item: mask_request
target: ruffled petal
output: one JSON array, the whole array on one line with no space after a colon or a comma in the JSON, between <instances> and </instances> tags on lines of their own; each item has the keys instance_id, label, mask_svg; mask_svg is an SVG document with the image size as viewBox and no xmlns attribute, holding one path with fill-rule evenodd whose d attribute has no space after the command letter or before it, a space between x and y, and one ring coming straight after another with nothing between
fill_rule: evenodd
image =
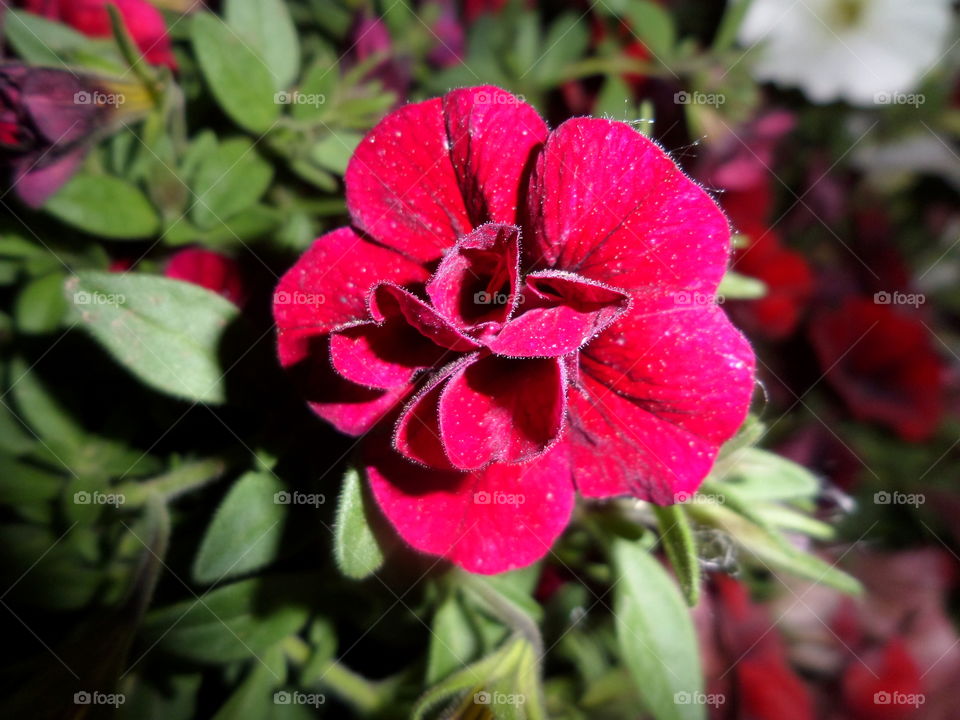
<instances>
[{"instance_id":1,"label":"ruffled petal","mask_svg":"<svg viewBox=\"0 0 960 720\"><path fill-rule=\"evenodd\" d=\"M411 293L395 285L386 283L375 287L370 297L370 313L375 321L381 322L390 317L402 316L409 325L437 345L459 352L466 352L480 348L479 344L461 332L435 310Z\"/></svg>"},{"instance_id":2,"label":"ruffled petal","mask_svg":"<svg viewBox=\"0 0 960 720\"><path fill-rule=\"evenodd\" d=\"M605 329L629 308L630 296L622 291L567 273L552 271L543 271L527 275L522 307L524 312L510 321L488 345L493 352L503 356L516 357L558 357L572 353Z\"/></svg>"},{"instance_id":3,"label":"ruffled petal","mask_svg":"<svg viewBox=\"0 0 960 720\"><path fill-rule=\"evenodd\" d=\"M461 470L474 470L493 462L524 462L544 452L560 438L566 407L566 385L563 364L555 359L510 359L488 356L473 363L460 367L445 385L439 400L439 422L444 450L451 463Z\"/></svg>"},{"instance_id":4,"label":"ruffled petal","mask_svg":"<svg viewBox=\"0 0 960 720\"><path fill-rule=\"evenodd\" d=\"M349 380L372 388L389 389L408 385L418 371L430 368L441 362L450 351L431 342L408 324L403 317L396 317L382 324L370 322L348 326L330 335L330 353L333 366L338 373Z\"/></svg>"},{"instance_id":5,"label":"ruffled petal","mask_svg":"<svg viewBox=\"0 0 960 720\"><path fill-rule=\"evenodd\" d=\"M402 107L387 115L361 142L352 156L345 175L347 205L355 224L385 245L423 262L434 260L472 228L449 155L441 102L438 98Z\"/></svg>"},{"instance_id":6,"label":"ruffled petal","mask_svg":"<svg viewBox=\"0 0 960 720\"><path fill-rule=\"evenodd\" d=\"M287 330L279 344L279 359L314 412L345 434L356 436L366 433L403 401L412 389L410 385L397 387L386 390L364 387L344 379L333 370L329 354L329 335L308 328Z\"/></svg>"},{"instance_id":7,"label":"ruffled petal","mask_svg":"<svg viewBox=\"0 0 960 720\"><path fill-rule=\"evenodd\" d=\"M578 489L587 497L631 495L663 504L674 502L678 493L693 493L709 471L721 445L735 433L747 414L754 386L754 355L748 343L717 306L692 306L670 309L667 302L656 312L626 316L582 351L580 386L570 394L570 439Z\"/></svg>"},{"instance_id":8,"label":"ruffled petal","mask_svg":"<svg viewBox=\"0 0 960 720\"><path fill-rule=\"evenodd\" d=\"M569 521L574 499L567 448L562 444L530 463L519 465L493 464L481 471L466 473L422 470L385 448L383 443L373 440L367 445L371 452L366 457L366 470L375 498L383 512L404 540L419 551L444 558L471 572L483 574L495 574L526 566L543 557Z\"/></svg>"},{"instance_id":9,"label":"ruffled petal","mask_svg":"<svg viewBox=\"0 0 960 720\"><path fill-rule=\"evenodd\" d=\"M283 344L285 331L300 328L310 328L317 333L328 332L338 327L367 317L367 298L371 287L377 283L388 281L400 284L422 282L429 276L422 266L407 259L396 252L376 245L349 228L340 228L317 239L279 281L273 299L273 312L280 334L279 343Z\"/></svg>"},{"instance_id":10,"label":"ruffled petal","mask_svg":"<svg viewBox=\"0 0 960 720\"><path fill-rule=\"evenodd\" d=\"M663 286L713 292L724 274L730 245L727 220L712 199L680 170L664 151L627 124L604 119L576 118L565 122L549 136L531 177L529 235L523 238L527 266L564 269L628 290Z\"/></svg>"},{"instance_id":11,"label":"ruffled petal","mask_svg":"<svg viewBox=\"0 0 960 720\"><path fill-rule=\"evenodd\" d=\"M443 107L452 163L473 225L489 221L508 224L517 224L518 208L525 199L523 195L533 160L548 134L548 128L535 109L515 96L496 87L484 86L454 90L443 97Z\"/></svg>"},{"instance_id":12,"label":"ruffled petal","mask_svg":"<svg viewBox=\"0 0 960 720\"><path fill-rule=\"evenodd\" d=\"M519 286L519 229L515 226L489 223L481 226L461 239L443 259L426 287L427 294L438 311L459 327L471 329L486 323L502 323L509 317L517 303Z\"/></svg>"}]
</instances>

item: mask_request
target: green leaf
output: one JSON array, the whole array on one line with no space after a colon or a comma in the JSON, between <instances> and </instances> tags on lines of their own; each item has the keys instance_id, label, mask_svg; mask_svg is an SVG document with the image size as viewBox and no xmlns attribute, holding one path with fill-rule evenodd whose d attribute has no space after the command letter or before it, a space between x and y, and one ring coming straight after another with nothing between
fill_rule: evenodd
<instances>
[{"instance_id":1,"label":"green leaf","mask_svg":"<svg viewBox=\"0 0 960 720\"><path fill-rule=\"evenodd\" d=\"M280 115L280 106L276 103L274 79L264 62L235 32L217 17L209 13L201 12L193 17L191 29L192 44L204 77L212 93L225 113L241 127L254 133L264 133L270 129Z\"/></svg>"},{"instance_id":2,"label":"green leaf","mask_svg":"<svg viewBox=\"0 0 960 720\"><path fill-rule=\"evenodd\" d=\"M140 239L152 237L159 231L160 223L157 212L143 193L136 187L119 178L106 175L77 174L44 204L44 210L63 222L91 234L113 239Z\"/></svg>"},{"instance_id":3,"label":"green leaf","mask_svg":"<svg viewBox=\"0 0 960 720\"><path fill-rule=\"evenodd\" d=\"M751 4L752 0L732 0L726 4L726 8L713 42L713 51L720 52L729 49L735 42L742 23Z\"/></svg>"},{"instance_id":4,"label":"green leaf","mask_svg":"<svg viewBox=\"0 0 960 720\"><path fill-rule=\"evenodd\" d=\"M257 154L253 144L247 138L233 138L220 144L215 151L205 155L199 165L191 185L195 194L191 215L193 221L200 229L208 229L227 221L232 217L257 202L269 186L273 176L273 167Z\"/></svg>"},{"instance_id":5,"label":"green leaf","mask_svg":"<svg viewBox=\"0 0 960 720\"><path fill-rule=\"evenodd\" d=\"M589 44L589 34L588 25L580 20L577 14L566 13L556 18L551 24L543 41L543 50L542 55L534 67L534 71L544 84L551 84L560 80L566 67L583 56Z\"/></svg>"},{"instance_id":6,"label":"green leaf","mask_svg":"<svg viewBox=\"0 0 960 720\"><path fill-rule=\"evenodd\" d=\"M17 298L14 315L18 329L28 334L43 334L51 332L58 328L67 309L67 305L62 292L64 277L62 273L56 272L33 280L24 286Z\"/></svg>"},{"instance_id":7,"label":"green leaf","mask_svg":"<svg viewBox=\"0 0 960 720\"><path fill-rule=\"evenodd\" d=\"M236 481L217 510L205 534L193 566L194 579L202 583L212 583L249 572L271 563L279 551L284 525L286 505L276 502L276 494L283 490L283 486L271 473L249 472Z\"/></svg>"},{"instance_id":8,"label":"green leaf","mask_svg":"<svg viewBox=\"0 0 960 720\"><path fill-rule=\"evenodd\" d=\"M661 64L668 62L673 53L676 42L676 32L673 19L669 12L651 0L633 0L625 5L624 12L636 37L641 40Z\"/></svg>"},{"instance_id":9,"label":"green leaf","mask_svg":"<svg viewBox=\"0 0 960 720\"><path fill-rule=\"evenodd\" d=\"M225 401L226 383L218 357L218 351L227 325L239 315L238 308L222 297L196 285L165 278L142 274L123 275L99 272L80 272L65 283L67 298L72 302L74 315L93 337L119 362L150 387L175 396L200 402L217 403Z\"/></svg>"},{"instance_id":10,"label":"green leaf","mask_svg":"<svg viewBox=\"0 0 960 720\"><path fill-rule=\"evenodd\" d=\"M701 720L706 717L704 704L683 701L699 697L704 689L696 636L690 614L672 578L656 560L635 543L617 538L612 546L612 559L620 580L615 587L614 609L618 645L638 689L651 714L658 720Z\"/></svg>"},{"instance_id":11,"label":"green leaf","mask_svg":"<svg viewBox=\"0 0 960 720\"><path fill-rule=\"evenodd\" d=\"M660 529L663 546L680 583L687 604L691 607L697 606L700 592L701 576L696 546L687 516L682 506L675 504L664 507L653 505Z\"/></svg>"},{"instance_id":12,"label":"green leaf","mask_svg":"<svg viewBox=\"0 0 960 720\"><path fill-rule=\"evenodd\" d=\"M38 436L46 443L54 446L57 450L66 449L76 450L85 443L86 435L83 429L57 400L23 358L18 357L13 360L10 367L10 392L15 400L17 416Z\"/></svg>"},{"instance_id":13,"label":"green leaf","mask_svg":"<svg viewBox=\"0 0 960 720\"><path fill-rule=\"evenodd\" d=\"M816 476L804 467L777 454L754 447L745 447L732 453L722 461L719 474L715 472L716 479L724 485L735 488L737 495L743 497L745 501L786 501L808 499L815 497L820 491L820 483Z\"/></svg>"},{"instance_id":14,"label":"green leaf","mask_svg":"<svg viewBox=\"0 0 960 720\"><path fill-rule=\"evenodd\" d=\"M360 133L342 131L334 133L330 133L310 147L310 159L320 167L342 176L345 172L349 161L363 137Z\"/></svg>"},{"instance_id":15,"label":"green leaf","mask_svg":"<svg viewBox=\"0 0 960 720\"><path fill-rule=\"evenodd\" d=\"M349 468L344 477L343 486L336 515L334 555L338 566L345 576L358 580L369 576L382 566L384 558L383 553L370 525L366 498L363 489L360 474L355 468Z\"/></svg>"},{"instance_id":16,"label":"green leaf","mask_svg":"<svg viewBox=\"0 0 960 720\"><path fill-rule=\"evenodd\" d=\"M5 7L4 30L7 38L19 57L31 64L59 67L65 58L80 48L90 45L91 39L63 24L49 20L37 14Z\"/></svg>"},{"instance_id":17,"label":"green leaf","mask_svg":"<svg viewBox=\"0 0 960 720\"><path fill-rule=\"evenodd\" d=\"M308 121L327 112L333 104L340 75L335 54L327 48L322 48L313 62L307 70L299 86L298 92L311 102L301 102L291 103L290 108L291 114L295 119Z\"/></svg>"},{"instance_id":18,"label":"green leaf","mask_svg":"<svg viewBox=\"0 0 960 720\"><path fill-rule=\"evenodd\" d=\"M767 287L762 281L733 271L728 271L724 276L716 293L725 300L741 300L758 299L764 297L767 292Z\"/></svg>"},{"instance_id":19,"label":"green leaf","mask_svg":"<svg viewBox=\"0 0 960 720\"><path fill-rule=\"evenodd\" d=\"M437 608L431 628L431 635L427 661L426 683L433 684L462 668L472 659L479 649L476 637L468 616L455 593L451 593Z\"/></svg>"},{"instance_id":20,"label":"green leaf","mask_svg":"<svg viewBox=\"0 0 960 720\"><path fill-rule=\"evenodd\" d=\"M143 637L146 644L157 643L157 649L200 663L221 664L239 660L252 660L289 635L298 632L304 625L317 601L315 585L306 576L292 575L288 576L265 576L238 582L216 589L208 593L150 613L143 627Z\"/></svg>"},{"instance_id":21,"label":"green leaf","mask_svg":"<svg viewBox=\"0 0 960 720\"><path fill-rule=\"evenodd\" d=\"M248 675L214 716L212 720L246 720L250 718L269 718L274 708L274 698L273 691L284 682L286 671L286 664L281 645L272 648L261 658L254 662Z\"/></svg>"},{"instance_id":22,"label":"green leaf","mask_svg":"<svg viewBox=\"0 0 960 720\"><path fill-rule=\"evenodd\" d=\"M299 37L290 15L287 4L284 0L225 0L224 14L227 24L249 43L263 60L273 79L275 89L280 90L288 87L296 79L300 65Z\"/></svg>"}]
</instances>

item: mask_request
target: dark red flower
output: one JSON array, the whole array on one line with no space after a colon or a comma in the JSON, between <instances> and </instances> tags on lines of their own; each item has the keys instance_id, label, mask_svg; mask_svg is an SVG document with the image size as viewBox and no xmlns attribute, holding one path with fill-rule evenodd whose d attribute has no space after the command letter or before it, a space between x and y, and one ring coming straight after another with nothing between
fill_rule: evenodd
<instances>
[{"instance_id":1,"label":"dark red flower","mask_svg":"<svg viewBox=\"0 0 960 720\"><path fill-rule=\"evenodd\" d=\"M931 435L939 424L944 408L944 366L934 347L930 332L923 322L888 305L861 298L850 298L835 310L823 309L811 322L810 337L827 379L857 418L887 425L909 441L920 441Z\"/></svg>"},{"instance_id":2,"label":"dark red flower","mask_svg":"<svg viewBox=\"0 0 960 720\"><path fill-rule=\"evenodd\" d=\"M176 69L176 63L163 14L147 0L24 0L24 6L29 11L69 25L85 35L97 38L110 36L112 32L107 5L114 4L121 16L127 29L148 62Z\"/></svg>"},{"instance_id":3,"label":"dark red flower","mask_svg":"<svg viewBox=\"0 0 960 720\"><path fill-rule=\"evenodd\" d=\"M98 133L105 129L117 113L135 113L134 102L120 110L119 105L101 101L131 93L133 88L114 86L108 87L100 81L84 77L70 71L28 67L18 63L0 64L0 152L5 166L9 168L11 184L22 201L33 207L38 207L73 175L85 155L90 143Z\"/></svg>"},{"instance_id":4,"label":"dark red flower","mask_svg":"<svg viewBox=\"0 0 960 720\"><path fill-rule=\"evenodd\" d=\"M862 653L848 667L842 679L844 703L855 720L905 720L915 715L919 707L925 702L921 672L902 639L894 637L881 648L876 648Z\"/></svg>"},{"instance_id":5,"label":"dark red flower","mask_svg":"<svg viewBox=\"0 0 960 720\"><path fill-rule=\"evenodd\" d=\"M445 557L472 571L493 573L528 564L544 555L568 521L576 489L586 497L630 495L665 504L700 485L721 445L743 421L753 389L754 357L749 346L712 299L728 262L729 230L722 212L658 147L624 123L586 118L569 120L551 133L534 109L494 86L463 89L391 112L360 144L346 172L347 202L354 224L320 237L279 283L274 306L281 362L302 383L313 410L347 434L362 435L379 426L364 442L364 465L378 503L403 538L420 551Z\"/></svg>"},{"instance_id":6,"label":"dark red flower","mask_svg":"<svg viewBox=\"0 0 960 720\"><path fill-rule=\"evenodd\" d=\"M783 246L776 231L759 227L740 227L748 238L746 247L738 248L734 255L733 269L744 275L761 280L767 286L764 296L755 300L738 301L731 304L730 311L737 324L749 334L774 340L781 339L791 334L797 326L814 290L814 277L809 265L801 254Z\"/></svg>"},{"instance_id":7,"label":"dark red flower","mask_svg":"<svg viewBox=\"0 0 960 720\"><path fill-rule=\"evenodd\" d=\"M224 254L200 248L187 248L176 253L168 260L164 272L165 277L181 280L195 284L217 293L239 306L243 304L247 296L247 291L242 270L236 260Z\"/></svg>"}]
</instances>

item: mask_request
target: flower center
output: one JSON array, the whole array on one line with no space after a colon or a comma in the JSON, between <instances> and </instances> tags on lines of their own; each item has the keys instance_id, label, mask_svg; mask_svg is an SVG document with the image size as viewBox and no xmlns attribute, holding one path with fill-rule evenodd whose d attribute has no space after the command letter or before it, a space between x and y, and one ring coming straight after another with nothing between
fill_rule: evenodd
<instances>
[{"instance_id":1,"label":"flower center","mask_svg":"<svg viewBox=\"0 0 960 720\"><path fill-rule=\"evenodd\" d=\"M841 29L846 30L850 29L858 25L862 20L866 8L867 0L837 0L832 8L833 20L832 25Z\"/></svg>"}]
</instances>

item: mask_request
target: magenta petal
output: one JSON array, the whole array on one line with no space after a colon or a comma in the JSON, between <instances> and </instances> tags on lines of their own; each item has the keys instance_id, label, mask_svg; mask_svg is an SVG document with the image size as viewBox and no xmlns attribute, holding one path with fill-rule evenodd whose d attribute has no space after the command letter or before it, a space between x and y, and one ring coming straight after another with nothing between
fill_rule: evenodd
<instances>
[{"instance_id":1,"label":"magenta petal","mask_svg":"<svg viewBox=\"0 0 960 720\"><path fill-rule=\"evenodd\" d=\"M570 441L579 492L588 497L631 495L663 504L674 502L678 493L693 493L709 471L722 443L733 435L746 417L754 387L754 357L751 347L718 307L712 305L687 309L628 315L581 351L581 373L579 390L570 392Z\"/></svg>"},{"instance_id":2,"label":"magenta petal","mask_svg":"<svg viewBox=\"0 0 960 720\"><path fill-rule=\"evenodd\" d=\"M454 90L443 97L443 106L453 165L474 226L486 221L517 225L517 211L535 153L541 147L548 133L547 126L534 108L512 95L496 87L485 86Z\"/></svg>"},{"instance_id":3,"label":"magenta petal","mask_svg":"<svg viewBox=\"0 0 960 720\"><path fill-rule=\"evenodd\" d=\"M405 318L406 322L423 336L433 341L436 345L459 352L467 352L480 348L479 344L461 332L426 303L402 288L385 282L374 289L370 297L370 313L375 321L380 322L387 318L400 314Z\"/></svg>"},{"instance_id":4,"label":"magenta petal","mask_svg":"<svg viewBox=\"0 0 960 720\"><path fill-rule=\"evenodd\" d=\"M627 124L603 119L575 118L564 123L550 135L534 169L529 197L531 236L523 238L526 263L535 266L550 265L632 291L645 287L668 286L712 292L725 272L729 248L728 222L713 200L681 171L664 151Z\"/></svg>"},{"instance_id":5,"label":"magenta petal","mask_svg":"<svg viewBox=\"0 0 960 720\"><path fill-rule=\"evenodd\" d=\"M502 323L511 315L518 301L519 267L519 230L516 226L487 223L460 239L455 247L446 254L426 287L427 295L439 312L459 327L473 328L484 323Z\"/></svg>"},{"instance_id":6,"label":"magenta petal","mask_svg":"<svg viewBox=\"0 0 960 720\"><path fill-rule=\"evenodd\" d=\"M335 372L330 362L328 335L309 328L287 330L279 343L279 360L305 397L312 410L345 434L356 436L366 433L400 403L411 390L410 386L403 386L385 390L366 388L344 379Z\"/></svg>"},{"instance_id":7,"label":"magenta petal","mask_svg":"<svg viewBox=\"0 0 960 720\"><path fill-rule=\"evenodd\" d=\"M526 566L543 557L568 523L574 499L567 448L561 443L543 456L527 464L509 465L495 464L474 473L425 471L410 464L394 453L383 451L380 443L372 442L367 445L372 451L367 460L367 475L379 506L404 540L419 551L444 558L471 572L485 574L495 574Z\"/></svg>"},{"instance_id":8,"label":"magenta petal","mask_svg":"<svg viewBox=\"0 0 960 720\"><path fill-rule=\"evenodd\" d=\"M630 304L630 297L624 292L571 274L554 271L544 271L528 275L526 279L527 289L523 296L522 313L507 323L496 337L488 343L491 350L500 355L512 357L557 357L572 353L601 332L627 310Z\"/></svg>"},{"instance_id":9,"label":"magenta petal","mask_svg":"<svg viewBox=\"0 0 960 720\"><path fill-rule=\"evenodd\" d=\"M493 462L524 462L544 452L558 440L563 424L566 402L565 374L562 363L554 359L509 359L490 356L458 369L443 388L439 404L439 420L444 449L451 463L462 470L475 470Z\"/></svg>"},{"instance_id":10,"label":"magenta petal","mask_svg":"<svg viewBox=\"0 0 960 720\"><path fill-rule=\"evenodd\" d=\"M332 364L339 374L352 381L372 388L389 389L408 385L417 371L427 369L441 362L450 351L440 347L423 337L400 316L381 324L370 322L348 326L330 335L330 351Z\"/></svg>"},{"instance_id":11,"label":"magenta petal","mask_svg":"<svg viewBox=\"0 0 960 720\"><path fill-rule=\"evenodd\" d=\"M17 196L27 205L35 209L40 207L76 173L87 152L86 146L80 146L54 159L50 157L37 157L33 153L13 162L13 183Z\"/></svg>"},{"instance_id":12,"label":"magenta petal","mask_svg":"<svg viewBox=\"0 0 960 720\"><path fill-rule=\"evenodd\" d=\"M471 227L449 155L440 98L403 107L387 115L362 141L352 156L345 175L347 204L355 224L382 243L422 262L436 259Z\"/></svg>"},{"instance_id":13,"label":"magenta petal","mask_svg":"<svg viewBox=\"0 0 960 720\"><path fill-rule=\"evenodd\" d=\"M317 239L278 283L273 300L274 317L279 329L281 346L285 330L296 328L311 328L316 332L327 332L351 322L367 318L367 298L371 287L379 282L390 281L402 284L425 281L427 273L421 266L406 259L396 252L376 245L349 228L340 228Z\"/></svg>"},{"instance_id":14,"label":"magenta petal","mask_svg":"<svg viewBox=\"0 0 960 720\"><path fill-rule=\"evenodd\" d=\"M395 450L408 459L429 467L444 469L454 469L444 451L439 422L439 403L444 383L449 377L463 367L475 361L478 355L474 354L460 359L439 370L420 390L401 413L394 433L393 444Z\"/></svg>"}]
</instances>

